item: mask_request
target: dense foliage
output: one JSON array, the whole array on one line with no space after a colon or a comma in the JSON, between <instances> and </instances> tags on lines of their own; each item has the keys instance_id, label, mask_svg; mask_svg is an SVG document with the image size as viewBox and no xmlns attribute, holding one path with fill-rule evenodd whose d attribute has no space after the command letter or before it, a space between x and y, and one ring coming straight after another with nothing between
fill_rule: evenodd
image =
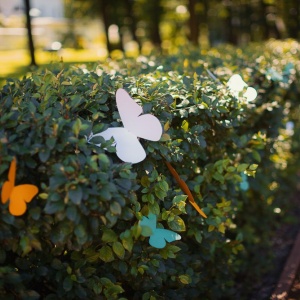
<instances>
[{"instance_id":1,"label":"dense foliage","mask_svg":"<svg viewBox=\"0 0 300 300\"><path fill-rule=\"evenodd\" d=\"M299 87L296 80L299 75L299 43L290 42L271 42L263 46L243 50L229 47L214 49L205 54L186 49L177 55L165 57L141 57L136 60L113 61L87 68L83 66L65 69L57 64L52 70L42 70L29 75L20 80L9 80L0 92L1 109L0 116L0 187L7 180L9 167L13 157L17 157L17 171L16 184L30 183L39 186L39 194L28 205L28 210L23 216L15 217L10 214L7 205L0 204L0 294L1 298L43 299L197 299L246 298L262 275L262 270L270 267L269 240L277 223L289 208L286 197L281 203L275 196L282 190L286 192L284 177L296 174L298 144L293 138L293 130L297 133ZM141 141L147 153L146 159L138 164L124 163L117 158L111 140L98 147L88 143L85 137L112 127L122 126L115 102L115 92L121 86L143 106L144 113L151 113L159 119L165 131L159 142ZM170 243L163 249L153 248L141 234L140 220L150 212L158 216L158 225L180 233L182 240ZM258 97L250 104L243 95L235 95L225 86L231 75L240 74L248 85L258 90ZM204 220L189 203L163 161L170 162L190 188L198 204L208 217ZM293 121L294 130L285 125ZM245 187L245 174L250 188Z\"/></svg>"}]
</instances>

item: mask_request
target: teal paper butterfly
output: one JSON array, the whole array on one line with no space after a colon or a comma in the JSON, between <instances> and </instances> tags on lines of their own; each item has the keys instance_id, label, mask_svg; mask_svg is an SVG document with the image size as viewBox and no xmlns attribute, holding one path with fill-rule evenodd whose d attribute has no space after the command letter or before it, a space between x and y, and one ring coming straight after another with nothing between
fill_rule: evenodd
<instances>
[{"instance_id":1,"label":"teal paper butterfly","mask_svg":"<svg viewBox=\"0 0 300 300\"><path fill-rule=\"evenodd\" d=\"M249 185L247 175L243 173L241 173L242 181L240 184L240 188L244 191L247 191L249 189Z\"/></svg>"},{"instance_id":2,"label":"teal paper butterfly","mask_svg":"<svg viewBox=\"0 0 300 300\"><path fill-rule=\"evenodd\" d=\"M149 242L149 244L153 247L158 248L160 249L165 247L167 242L165 241L170 242L182 239L180 235L170 230L158 228L156 228L157 216L151 213L147 217L143 216L142 220L140 221L140 225L142 228L142 232L141 234L146 237L150 237Z\"/></svg>"}]
</instances>

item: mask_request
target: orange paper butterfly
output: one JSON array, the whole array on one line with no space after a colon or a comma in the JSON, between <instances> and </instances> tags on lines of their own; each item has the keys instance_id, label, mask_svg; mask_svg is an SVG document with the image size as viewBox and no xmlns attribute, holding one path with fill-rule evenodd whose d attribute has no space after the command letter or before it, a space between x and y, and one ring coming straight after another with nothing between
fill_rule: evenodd
<instances>
[{"instance_id":1,"label":"orange paper butterfly","mask_svg":"<svg viewBox=\"0 0 300 300\"><path fill-rule=\"evenodd\" d=\"M9 210L12 215L17 216L23 215L26 211L27 208L26 203L29 203L38 192L38 188L34 185L28 184L24 184L16 186L15 187L16 167L16 160L15 157L11 163L8 175L8 181L5 182L2 187L1 196L2 203L5 204L10 199L9 206Z\"/></svg>"}]
</instances>

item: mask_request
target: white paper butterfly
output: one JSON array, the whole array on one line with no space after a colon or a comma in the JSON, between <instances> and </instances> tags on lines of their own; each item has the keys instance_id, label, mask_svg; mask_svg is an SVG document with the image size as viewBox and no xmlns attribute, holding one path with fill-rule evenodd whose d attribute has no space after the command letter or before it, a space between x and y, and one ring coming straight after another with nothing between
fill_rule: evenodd
<instances>
[{"instance_id":1,"label":"white paper butterfly","mask_svg":"<svg viewBox=\"0 0 300 300\"><path fill-rule=\"evenodd\" d=\"M124 162L137 163L145 159L146 153L139 141L138 138L146 139L152 141L157 141L161 138L162 132L162 127L158 119L154 116L150 114L141 115L143 111L141 106L136 103L124 89L117 89L116 96L117 107L124 126L125 127L109 128L103 132L92 135L89 137L88 141L97 136L102 136L106 141L113 137L115 141L116 153L119 158ZM100 146L100 143L95 145Z\"/></svg>"},{"instance_id":2,"label":"white paper butterfly","mask_svg":"<svg viewBox=\"0 0 300 300\"><path fill-rule=\"evenodd\" d=\"M236 97L238 97L240 92L243 91L244 88L247 88L245 93L243 95L247 100L249 102L253 101L257 96L257 93L255 89L251 87L247 87L249 86L243 80L241 76L237 74L234 74L229 80L227 83L227 85L232 92Z\"/></svg>"}]
</instances>

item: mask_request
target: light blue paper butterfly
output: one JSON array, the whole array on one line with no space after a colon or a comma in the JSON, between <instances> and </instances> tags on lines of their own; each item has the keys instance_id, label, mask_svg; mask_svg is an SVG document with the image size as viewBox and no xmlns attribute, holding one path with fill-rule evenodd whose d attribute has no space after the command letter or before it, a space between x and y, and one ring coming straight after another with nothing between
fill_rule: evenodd
<instances>
[{"instance_id":1,"label":"light blue paper butterfly","mask_svg":"<svg viewBox=\"0 0 300 300\"><path fill-rule=\"evenodd\" d=\"M158 248L160 249L165 247L167 242L165 241L170 242L182 239L180 235L170 230L158 228L156 228L156 223L157 219L156 215L155 215L151 213L147 217L143 216L142 220L140 221L140 225L142 228L142 235L146 237L150 236L149 243L152 247Z\"/></svg>"},{"instance_id":2,"label":"light blue paper butterfly","mask_svg":"<svg viewBox=\"0 0 300 300\"><path fill-rule=\"evenodd\" d=\"M240 184L240 189L244 191L247 191L249 188L249 184L247 175L243 173L241 173L242 181Z\"/></svg>"}]
</instances>

